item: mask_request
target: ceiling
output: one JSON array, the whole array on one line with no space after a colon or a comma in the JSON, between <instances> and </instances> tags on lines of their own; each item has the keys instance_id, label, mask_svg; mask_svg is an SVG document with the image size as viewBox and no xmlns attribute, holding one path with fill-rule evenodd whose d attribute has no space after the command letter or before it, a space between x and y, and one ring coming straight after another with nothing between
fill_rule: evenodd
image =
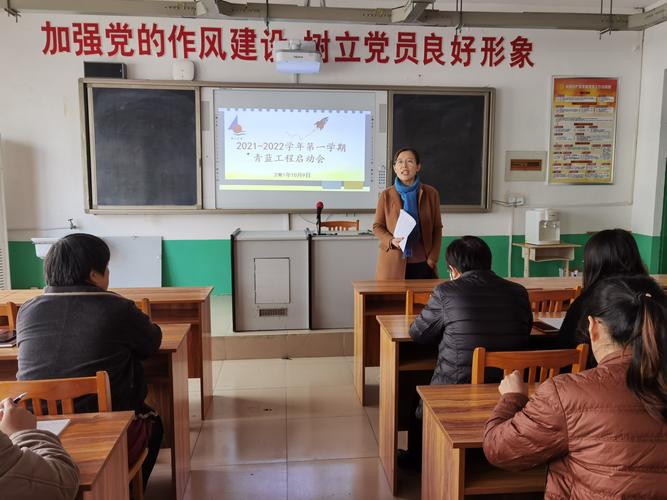
<instances>
[{"instance_id":1,"label":"ceiling","mask_svg":"<svg viewBox=\"0 0 667 500\"><path fill-rule=\"evenodd\" d=\"M604 15L600 16L601 0L461 0L463 16L458 15L456 0L270 0L268 17L275 21L289 21L376 24L401 24L450 27L462 24L469 27L492 27L594 30L599 31L609 28L619 31L644 29L667 20L667 0L602 0ZM244 20L265 20L267 16L266 0L24 0L0 0L0 9L7 10L10 14L34 12L60 12L64 13L163 17L220 18ZM608 16L613 1L613 16Z\"/></svg>"},{"instance_id":2,"label":"ceiling","mask_svg":"<svg viewBox=\"0 0 667 500\"><path fill-rule=\"evenodd\" d=\"M464 10L495 12L577 12L600 13L600 0L564 0L560 1L548 0L463 0ZM325 6L330 7L357 8L382 8L389 9L401 6L407 2L401 0L324 0ZM626 14L638 13L643 8L648 8L661 4L656 0L613 0L613 13ZM456 10L456 0L435 0L435 8L439 10L452 11ZM279 4L304 5L308 4L308 0L270 0L270 4ZM310 6L321 6L322 0L310 0ZM604 10L608 12L610 0L604 0ZM241 0L231 0L232 3L243 4L248 2ZM261 4L263 0L252 0Z\"/></svg>"}]
</instances>

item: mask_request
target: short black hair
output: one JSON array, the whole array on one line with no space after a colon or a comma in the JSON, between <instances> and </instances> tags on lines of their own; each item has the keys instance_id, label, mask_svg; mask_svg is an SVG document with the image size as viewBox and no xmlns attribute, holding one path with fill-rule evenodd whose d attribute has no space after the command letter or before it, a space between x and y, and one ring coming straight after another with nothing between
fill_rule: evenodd
<instances>
[{"instance_id":1,"label":"short black hair","mask_svg":"<svg viewBox=\"0 0 667 500\"><path fill-rule=\"evenodd\" d=\"M401 148L395 152L393 158L392 165L395 164L397 160L399 155L404 152L411 152L415 157L416 162L418 165L421 163L419 153L413 148Z\"/></svg>"},{"instance_id":2,"label":"short black hair","mask_svg":"<svg viewBox=\"0 0 667 500\"><path fill-rule=\"evenodd\" d=\"M448 265L462 273L473 270L491 270L492 256L491 251L487 244L480 238L473 236L464 236L451 242L446 249L445 258Z\"/></svg>"},{"instance_id":3,"label":"short black hair","mask_svg":"<svg viewBox=\"0 0 667 500\"><path fill-rule=\"evenodd\" d=\"M617 228L599 231L590 238L584 247L584 261L583 288L590 288L598 281L607 277L623 275L648 275L647 270L641 258L636 241L629 231Z\"/></svg>"},{"instance_id":4,"label":"short black hair","mask_svg":"<svg viewBox=\"0 0 667 500\"><path fill-rule=\"evenodd\" d=\"M46 284L52 286L70 286L90 284L90 272L94 270L103 274L107 268L110 258L110 251L108 245L99 237L83 233L78 233L65 236L52 245L47 253L44 264L44 271Z\"/></svg>"}]
</instances>

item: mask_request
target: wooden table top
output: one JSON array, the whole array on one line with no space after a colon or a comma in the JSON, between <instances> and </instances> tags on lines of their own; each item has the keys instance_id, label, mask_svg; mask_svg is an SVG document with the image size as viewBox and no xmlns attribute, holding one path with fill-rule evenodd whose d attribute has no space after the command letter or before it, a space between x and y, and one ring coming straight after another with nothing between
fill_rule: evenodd
<instances>
[{"instance_id":1,"label":"wooden table top","mask_svg":"<svg viewBox=\"0 0 667 500\"><path fill-rule=\"evenodd\" d=\"M396 294L405 293L406 290L411 289L418 292L423 291L429 291L445 281L444 279L422 279L418 280L390 280L378 281L374 280L358 281L351 281L355 292L363 294L373 294L392 293ZM516 277L510 278L510 281L518 283L529 289L573 289L582 284L582 276L576 277L534 277L522 278ZM655 274L651 276L664 288L667 288L667 274Z\"/></svg>"},{"instance_id":2,"label":"wooden table top","mask_svg":"<svg viewBox=\"0 0 667 500\"><path fill-rule=\"evenodd\" d=\"M70 422L59 437L63 446L73 458L80 470L80 489L87 490L91 489L104 465L107 461L113 448L124 433L133 418L134 412L130 411L120 412L88 413L69 415L58 415L38 417L39 420L69 418Z\"/></svg>"},{"instance_id":3,"label":"wooden table top","mask_svg":"<svg viewBox=\"0 0 667 500\"><path fill-rule=\"evenodd\" d=\"M398 342L411 342L412 340L409 334L410 327L417 315L377 315L377 320L384 332L390 336L393 341Z\"/></svg>"},{"instance_id":4,"label":"wooden table top","mask_svg":"<svg viewBox=\"0 0 667 500\"><path fill-rule=\"evenodd\" d=\"M500 397L498 390L498 383L473 385L469 384L417 386L417 390L425 405L433 410L440 427L443 431L454 448L481 448L483 441L484 426ZM536 387L530 386L528 392L533 392Z\"/></svg>"},{"instance_id":5,"label":"wooden table top","mask_svg":"<svg viewBox=\"0 0 667 500\"><path fill-rule=\"evenodd\" d=\"M538 248L536 249L545 248L578 248L583 245L577 244L564 242L545 244L533 244L523 242L525 243L512 243L513 246L524 248Z\"/></svg>"},{"instance_id":6,"label":"wooden table top","mask_svg":"<svg viewBox=\"0 0 667 500\"><path fill-rule=\"evenodd\" d=\"M398 315L380 315L376 316L377 320L381 327L391 338L394 342L411 342L412 340L409 334L410 327L417 315ZM534 322L544 318L563 318L566 312L558 312L556 313L533 313ZM540 334L543 333L535 330L533 333Z\"/></svg>"},{"instance_id":7,"label":"wooden table top","mask_svg":"<svg viewBox=\"0 0 667 500\"><path fill-rule=\"evenodd\" d=\"M149 288L115 288L109 290L132 300L136 301L148 298L151 303L172 303L176 302L183 303L203 302L208 298L214 288L210 287L159 287ZM19 305L43 293L43 289L19 289L13 290L0 291L0 303L9 302L13 302Z\"/></svg>"},{"instance_id":8,"label":"wooden table top","mask_svg":"<svg viewBox=\"0 0 667 500\"><path fill-rule=\"evenodd\" d=\"M162 340L159 351L163 353L166 352L175 352L186 338L191 326L190 324L167 324L165 325L160 325L162 332ZM18 359L18 347L14 347L10 348L0 348L0 361L9 361Z\"/></svg>"}]
</instances>

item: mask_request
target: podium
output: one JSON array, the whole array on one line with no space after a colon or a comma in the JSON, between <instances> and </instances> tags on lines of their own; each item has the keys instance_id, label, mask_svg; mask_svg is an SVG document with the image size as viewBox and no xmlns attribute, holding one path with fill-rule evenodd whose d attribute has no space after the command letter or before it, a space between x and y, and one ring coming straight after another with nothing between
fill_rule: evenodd
<instances>
[{"instance_id":1,"label":"podium","mask_svg":"<svg viewBox=\"0 0 667 500\"><path fill-rule=\"evenodd\" d=\"M352 288L352 280L374 279L378 243L374 236L368 233L347 232L317 235L306 230L296 231L244 231L237 229L231 236L233 330L238 332L249 331L329 329L353 328L354 310Z\"/></svg>"}]
</instances>

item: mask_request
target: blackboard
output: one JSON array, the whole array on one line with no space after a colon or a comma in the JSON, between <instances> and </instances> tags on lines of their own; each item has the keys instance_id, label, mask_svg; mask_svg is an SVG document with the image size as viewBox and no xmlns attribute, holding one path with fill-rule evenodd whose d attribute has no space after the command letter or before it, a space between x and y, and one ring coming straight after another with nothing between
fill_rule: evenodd
<instances>
[{"instance_id":1,"label":"blackboard","mask_svg":"<svg viewBox=\"0 0 667 500\"><path fill-rule=\"evenodd\" d=\"M89 163L91 208L96 209L127 207L158 207L197 208L201 206L200 188L198 110L199 93L196 89L112 87L105 86L97 87L91 85L88 89L88 116L90 149L91 153Z\"/></svg>"},{"instance_id":2,"label":"blackboard","mask_svg":"<svg viewBox=\"0 0 667 500\"><path fill-rule=\"evenodd\" d=\"M443 208L448 211L486 211L489 207L489 196L490 162L489 147L492 130L493 90L481 90L461 93L415 93L393 92L390 97L391 113L391 153L405 147L415 148L419 153L422 166L420 177L423 182L436 188L439 192Z\"/></svg>"}]
</instances>

